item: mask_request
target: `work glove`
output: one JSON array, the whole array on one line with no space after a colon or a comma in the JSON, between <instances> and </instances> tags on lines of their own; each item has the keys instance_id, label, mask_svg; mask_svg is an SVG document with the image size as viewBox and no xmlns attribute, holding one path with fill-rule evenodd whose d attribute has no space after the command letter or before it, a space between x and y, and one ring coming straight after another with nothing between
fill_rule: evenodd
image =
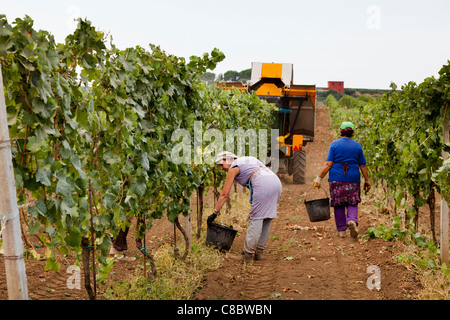
<instances>
[{"instance_id":1,"label":"work glove","mask_svg":"<svg viewBox=\"0 0 450 320\"><path fill-rule=\"evenodd\" d=\"M371 183L367 180L364 182L364 186L363 188L365 192L366 195L370 190L371 188Z\"/></svg>"},{"instance_id":2,"label":"work glove","mask_svg":"<svg viewBox=\"0 0 450 320\"><path fill-rule=\"evenodd\" d=\"M207 219L207 223L208 225L212 224L215 219L216 219L217 215L218 214L212 213L214 214L209 215Z\"/></svg>"},{"instance_id":3,"label":"work glove","mask_svg":"<svg viewBox=\"0 0 450 320\"><path fill-rule=\"evenodd\" d=\"M314 181L313 179L312 187L315 188L319 189L321 186L322 178L321 178L317 176L315 179Z\"/></svg>"}]
</instances>

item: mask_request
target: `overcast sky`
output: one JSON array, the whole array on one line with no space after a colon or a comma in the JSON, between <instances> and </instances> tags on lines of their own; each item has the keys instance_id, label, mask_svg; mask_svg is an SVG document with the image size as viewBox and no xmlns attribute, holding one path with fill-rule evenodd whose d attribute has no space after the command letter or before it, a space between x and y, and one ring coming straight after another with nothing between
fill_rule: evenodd
<instances>
[{"instance_id":1,"label":"overcast sky","mask_svg":"<svg viewBox=\"0 0 450 320\"><path fill-rule=\"evenodd\" d=\"M328 81L345 81L345 87L387 89L392 81L400 86L408 81L422 82L427 76L437 76L440 69L450 58L450 0L444 0L352 0L338 1L324 0L314 1L286 0L270 1L228 0L224 1L204 0L110 0L106 1L94 0L0 0L0 14L6 14L9 23L28 14L35 22L35 29L46 29L53 34L57 42L63 42L66 36L74 31L76 25L72 19L79 17L86 18L99 29L112 35L114 43L120 48L140 45L147 48L149 43L159 45L169 53L189 59L190 55L201 55L218 47L227 57L213 72L217 74L230 70L240 71L251 67L251 62L267 62L294 63L294 84L315 84L320 87L327 86Z\"/></svg>"}]
</instances>

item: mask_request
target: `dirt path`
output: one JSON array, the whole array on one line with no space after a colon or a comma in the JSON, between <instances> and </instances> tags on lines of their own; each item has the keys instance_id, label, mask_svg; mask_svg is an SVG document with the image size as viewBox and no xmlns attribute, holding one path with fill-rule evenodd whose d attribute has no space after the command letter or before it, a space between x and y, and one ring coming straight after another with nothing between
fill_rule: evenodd
<instances>
[{"instance_id":1,"label":"dirt path","mask_svg":"<svg viewBox=\"0 0 450 320\"><path fill-rule=\"evenodd\" d=\"M271 233L264 260L243 265L230 258L234 255L239 255L242 250L245 233L236 238L231 250L221 267L208 275L201 289L196 294L196 300L241 300L272 299L293 300L324 299L329 300L352 299L369 300L384 299L405 299L418 289L418 283L406 268L396 264L393 252L399 248L381 240L353 239L349 235L345 238L338 238L333 215L329 221L310 223L304 204L304 193L308 191L308 198L320 198L324 195L309 191L310 183L320 170L325 162L329 144L336 138L330 128L330 120L327 108L317 108L317 116L316 137L315 142L307 146L307 185L293 185L289 177L281 176L283 191L279 205L278 218L273 221ZM372 275L366 272L370 265L380 266L381 275L381 290L368 290L367 279ZM359 231L362 235L371 224L361 213Z\"/></svg>"}]
</instances>

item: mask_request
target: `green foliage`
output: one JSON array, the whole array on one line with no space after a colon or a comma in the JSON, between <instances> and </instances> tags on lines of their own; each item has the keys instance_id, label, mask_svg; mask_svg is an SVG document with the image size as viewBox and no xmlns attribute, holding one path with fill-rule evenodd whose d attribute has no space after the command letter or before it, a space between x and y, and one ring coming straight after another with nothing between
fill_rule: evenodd
<instances>
[{"instance_id":1,"label":"green foliage","mask_svg":"<svg viewBox=\"0 0 450 320\"><path fill-rule=\"evenodd\" d=\"M246 81L250 80L251 78L251 68L247 69L246 69L239 72L239 76L241 81L245 80Z\"/></svg>"},{"instance_id":2,"label":"green foliage","mask_svg":"<svg viewBox=\"0 0 450 320\"><path fill-rule=\"evenodd\" d=\"M247 69L240 71L240 72L232 70L226 71L223 75L223 81L240 81L245 82L251 79L251 69Z\"/></svg>"},{"instance_id":3,"label":"green foliage","mask_svg":"<svg viewBox=\"0 0 450 320\"><path fill-rule=\"evenodd\" d=\"M365 101L360 98L357 99L350 96L345 95L338 101L333 94L327 96L325 102L325 106L329 107L331 115L331 123L332 127L336 129L336 138L340 137L339 131L338 129L343 121L354 121L357 119L359 112L358 107L366 103Z\"/></svg>"},{"instance_id":4,"label":"green foliage","mask_svg":"<svg viewBox=\"0 0 450 320\"><path fill-rule=\"evenodd\" d=\"M390 241L395 240L402 240L406 238L407 232L403 230L401 230L401 223L400 218L401 217L397 216L393 218L393 227L390 229L383 224L380 225L376 227L370 227L367 232L367 234L371 239L378 238L379 238Z\"/></svg>"},{"instance_id":5,"label":"green foliage","mask_svg":"<svg viewBox=\"0 0 450 320\"><path fill-rule=\"evenodd\" d=\"M446 199L450 199L450 179L449 181L450 173L450 158L447 158L443 163L443 164L439 169L434 172L432 178L435 183L441 187L441 192L442 196Z\"/></svg>"},{"instance_id":6,"label":"green foliage","mask_svg":"<svg viewBox=\"0 0 450 320\"><path fill-rule=\"evenodd\" d=\"M425 199L430 192L431 182L435 182L438 190L442 195L448 195L448 186L443 181L450 181L450 175L445 176L444 161L442 157L444 124L444 116L448 109L450 80L446 74L449 66L443 66L440 79L429 78L419 85L412 82L402 87L401 91L397 90L395 85L392 85L392 91L384 96L375 103L365 105L360 111L359 119L356 124L361 134L360 140L369 156L369 167L381 169L374 172L375 177L384 179L397 193L396 185L408 195L416 195L421 193Z\"/></svg>"},{"instance_id":7,"label":"green foliage","mask_svg":"<svg viewBox=\"0 0 450 320\"><path fill-rule=\"evenodd\" d=\"M224 72L224 81L238 81L240 79L239 74L239 72L231 70Z\"/></svg>"},{"instance_id":8,"label":"green foliage","mask_svg":"<svg viewBox=\"0 0 450 320\"><path fill-rule=\"evenodd\" d=\"M428 269L437 270L441 271L443 275L450 276L450 269L445 264L441 265L440 262L440 252L433 241L427 241L426 238L419 233L415 232L411 228L408 230L402 230L400 215L393 218L392 229L382 224L376 227L370 227L365 235L372 239L378 238L390 241L401 241L407 244L412 243L414 244L416 249L414 254L409 253L401 254L397 257L397 260L410 264L414 264L423 270Z\"/></svg>"},{"instance_id":9,"label":"green foliage","mask_svg":"<svg viewBox=\"0 0 450 320\"><path fill-rule=\"evenodd\" d=\"M432 250L433 252L437 252L436 247L432 241L428 241L419 233L413 231L413 227L407 230L402 230L401 225L401 221L400 216L394 216L392 224L392 228L389 228L383 224L376 227L370 227L367 232L367 234L371 239L378 238L390 241L396 240L405 241L409 239L419 248Z\"/></svg>"},{"instance_id":10,"label":"green foliage","mask_svg":"<svg viewBox=\"0 0 450 320\"><path fill-rule=\"evenodd\" d=\"M217 48L199 57L193 56L188 60L168 54L156 45L151 45L148 51L141 47L119 49L111 42L107 47L105 35L93 27L89 21L79 19L77 29L65 39L65 43L56 43L49 32L34 30L32 18L17 19L11 26L4 15L0 15L0 62L2 67L10 135L16 142L12 150L17 189L20 203L27 201L27 190L37 202L29 208L29 214L41 225L33 224L33 234L46 233L41 238L50 249L58 248L62 252L73 251L79 259L81 252L81 239L95 237L102 253L98 258L105 266L109 237L113 237L136 216L145 217L150 228L152 219L158 219L165 215L173 222L181 214L187 214L190 207L189 199L192 193L201 184L212 185L213 165L176 164L171 159L171 153L177 141L172 141L172 133L178 129L186 129L193 138L195 121L202 121L204 128L228 129L241 128L266 129L273 120L272 106L252 95L236 92L232 95L218 88L209 87L199 78L225 58ZM90 230L89 182L92 186L94 236ZM49 269L58 269L54 254L49 253L47 265ZM217 185L222 181L223 176L218 174Z\"/></svg>"},{"instance_id":11,"label":"green foliage","mask_svg":"<svg viewBox=\"0 0 450 320\"><path fill-rule=\"evenodd\" d=\"M201 79L209 84L211 84L215 81L240 81L245 83L249 81L251 78L251 68L240 71L240 72L232 70L229 70L222 74L217 75L211 72L207 72L200 77Z\"/></svg>"}]
</instances>

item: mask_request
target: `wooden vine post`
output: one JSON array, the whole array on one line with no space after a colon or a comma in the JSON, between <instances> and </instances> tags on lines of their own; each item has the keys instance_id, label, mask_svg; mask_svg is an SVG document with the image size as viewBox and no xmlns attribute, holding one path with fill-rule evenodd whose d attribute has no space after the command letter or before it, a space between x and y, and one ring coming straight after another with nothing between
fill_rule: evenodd
<instances>
[{"instance_id":1,"label":"wooden vine post","mask_svg":"<svg viewBox=\"0 0 450 320\"><path fill-rule=\"evenodd\" d=\"M0 66L0 182L1 186L0 199L0 210L1 228L4 250L4 258L8 296L10 300L28 300L28 292L22 241L20 221L16 190L15 179L12 161L11 144L7 120L7 115L2 76L1 65Z\"/></svg>"},{"instance_id":2,"label":"wooden vine post","mask_svg":"<svg viewBox=\"0 0 450 320\"><path fill-rule=\"evenodd\" d=\"M144 273L144 277L148 277L147 276L146 264L147 256L144 252L144 264L143 269ZM144 246L143 244L143 249L146 250L146 233L145 229L144 230L143 240ZM144 215L143 220L144 228L147 228L146 227L145 220L145 216Z\"/></svg>"},{"instance_id":3,"label":"wooden vine post","mask_svg":"<svg viewBox=\"0 0 450 320\"><path fill-rule=\"evenodd\" d=\"M95 251L95 235L93 223L93 213L92 206L93 208L92 195L92 188L91 181L89 178L89 201L90 219L91 239L91 248L93 264L93 272L94 292L94 301L96 298L97 291L96 278L96 272Z\"/></svg>"},{"instance_id":4,"label":"wooden vine post","mask_svg":"<svg viewBox=\"0 0 450 320\"><path fill-rule=\"evenodd\" d=\"M198 187L197 194L197 239L200 239L201 234L201 230L203 217L203 199L204 185L202 184Z\"/></svg>"},{"instance_id":5,"label":"wooden vine post","mask_svg":"<svg viewBox=\"0 0 450 320\"><path fill-rule=\"evenodd\" d=\"M447 201L442 196L441 199L440 225L440 245L441 263L448 265L449 263L449 207ZM446 111L444 117L444 143L449 143L450 120L448 117L448 110L449 104L447 103L446 107ZM442 156L444 160L448 158L449 154L448 152L442 151Z\"/></svg>"},{"instance_id":6,"label":"wooden vine post","mask_svg":"<svg viewBox=\"0 0 450 320\"><path fill-rule=\"evenodd\" d=\"M191 216L191 212L190 209L188 213L185 217L184 215L184 224L185 230L187 237L188 242L191 243L192 241L192 231ZM185 195L187 195L187 190L185 190Z\"/></svg>"}]
</instances>

